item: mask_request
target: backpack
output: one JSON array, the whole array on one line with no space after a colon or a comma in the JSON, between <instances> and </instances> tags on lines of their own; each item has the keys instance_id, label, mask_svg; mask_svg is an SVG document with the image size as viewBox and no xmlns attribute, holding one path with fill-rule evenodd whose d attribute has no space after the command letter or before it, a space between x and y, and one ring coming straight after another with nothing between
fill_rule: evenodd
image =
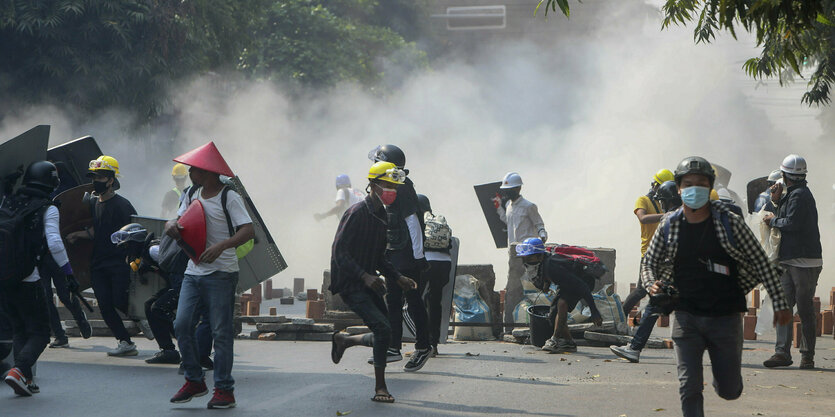
<instances>
[{"instance_id":1,"label":"backpack","mask_svg":"<svg viewBox=\"0 0 835 417\"><path fill-rule=\"evenodd\" d=\"M670 222L673 218L683 216L683 208L679 208L662 221L661 228L661 235L668 246L670 243ZM735 248L737 247L735 239L729 219L729 217L726 211L721 211L719 214L719 218L725 231L731 246Z\"/></svg>"},{"instance_id":2,"label":"backpack","mask_svg":"<svg viewBox=\"0 0 835 417\"><path fill-rule=\"evenodd\" d=\"M578 274L589 276L595 279L601 278L608 270L604 263L590 250L582 247L567 245L557 245L555 246L547 246L546 251L554 256L558 256L563 259L572 261L571 268Z\"/></svg>"},{"instance_id":3,"label":"backpack","mask_svg":"<svg viewBox=\"0 0 835 417\"><path fill-rule=\"evenodd\" d=\"M52 203L46 198L21 198L16 195L11 197L7 197L0 208L0 287L9 287L19 283L31 274L39 262L45 248L45 243L43 237L43 211Z\"/></svg>"},{"instance_id":4,"label":"backpack","mask_svg":"<svg viewBox=\"0 0 835 417\"><path fill-rule=\"evenodd\" d=\"M448 225L444 216L440 215L434 215L429 212L424 212L424 219L425 226L424 231L424 247L431 249L448 249L449 247L452 234L451 229Z\"/></svg>"}]
</instances>

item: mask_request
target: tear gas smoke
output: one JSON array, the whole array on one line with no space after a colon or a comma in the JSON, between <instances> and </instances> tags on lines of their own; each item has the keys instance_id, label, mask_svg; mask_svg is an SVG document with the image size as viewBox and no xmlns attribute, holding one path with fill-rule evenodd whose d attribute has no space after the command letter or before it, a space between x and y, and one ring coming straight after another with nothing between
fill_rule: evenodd
<instances>
[{"instance_id":1,"label":"tear gas smoke","mask_svg":"<svg viewBox=\"0 0 835 417\"><path fill-rule=\"evenodd\" d=\"M120 159L123 175L121 192L143 213L158 215L163 194L171 187L171 158L212 139L246 186L291 267L274 279L276 287L292 287L292 277L305 277L308 288L317 287L328 263L337 220L332 217L317 224L312 215L332 207L335 175L348 173L355 188L365 189L369 150L378 144L395 143L403 149L418 192L428 195L436 213L444 214L462 243L460 264L493 263L499 290L506 282L507 252L495 248L471 186L500 180L507 171L519 171L524 181L522 195L538 204L552 242L616 248L618 255L616 274L621 295L636 281L640 252L639 225L632 211L635 199L647 191L653 173L661 167L672 169L684 157L698 154L733 171L730 188L744 196L747 180L769 174L789 152L805 155L810 165L809 184L817 199L826 260L834 254L831 183L835 182L832 138L820 139L819 109L803 107L799 101L805 83L782 89L774 79L759 83L745 77L740 63L758 52L750 38L733 39L724 35L710 46L693 45L691 28L660 29L660 15L624 24L600 20L586 27L573 16L597 12L585 3L574 8L571 21L553 16L543 24L560 26L549 40L500 40L465 56L452 54L434 63L432 70L410 75L394 74L406 80L396 91L381 97L349 85L292 99L278 86L267 82L238 82L239 89L227 89L217 76L196 79L172 93L177 112L175 136L127 133L130 120L116 112L79 126L65 109L37 108L3 120L2 137L10 137L40 123L52 124L52 145L87 133L95 136L104 150ZM818 296L835 284L835 276L823 269Z\"/></svg>"}]
</instances>

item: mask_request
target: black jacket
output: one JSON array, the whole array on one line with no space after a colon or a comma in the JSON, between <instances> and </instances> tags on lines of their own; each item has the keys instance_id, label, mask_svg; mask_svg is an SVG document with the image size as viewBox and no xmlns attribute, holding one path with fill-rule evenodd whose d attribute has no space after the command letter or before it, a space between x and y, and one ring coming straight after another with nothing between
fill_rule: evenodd
<instances>
[{"instance_id":1,"label":"black jacket","mask_svg":"<svg viewBox=\"0 0 835 417\"><path fill-rule=\"evenodd\" d=\"M782 236L779 251L779 257L781 261L799 258L822 259L822 252L818 222L818 214L815 200L805 181L789 186L786 196L782 198L778 204L776 216L770 225L779 229Z\"/></svg>"}]
</instances>

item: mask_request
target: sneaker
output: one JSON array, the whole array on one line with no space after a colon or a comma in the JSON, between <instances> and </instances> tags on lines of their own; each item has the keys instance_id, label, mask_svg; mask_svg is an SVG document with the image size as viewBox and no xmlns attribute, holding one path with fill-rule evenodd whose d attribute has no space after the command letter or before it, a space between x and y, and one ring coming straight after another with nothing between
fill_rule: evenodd
<instances>
[{"instance_id":1,"label":"sneaker","mask_svg":"<svg viewBox=\"0 0 835 417\"><path fill-rule=\"evenodd\" d=\"M69 346L68 339L66 338L56 338L53 342L48 345L49 348L68 348Z\"/></svg>"},{"instance_id":2,"label":"sneaker","mask_svg":"<svg viewBox=\"0 0 835 417\"><path fill-rule=\"evenodd\" d=\"M386 361L388 363L399 361L403 359L401 352L397 349L392 348L388 348L387 352ZM373 356L368 359L367 363L373 365L374 361Z\"/></svg>"},{"instance_id":3,"label":"sneaker","mask_svg":"<svg viewBox=\"0 0 835 417\"><path fill-rule=\"evenodd\" d=\"M814 361L811 357L802 357L801 361L799 365L799 369L813 369L815 368Z\"/></svg>"},{"instance_id":4,"label":"sneaker","mask_svg":"<svg viewBox=\"0 0 835 417\"><path fill-rule=\"evenodd\" d=\"M577 345L575 341L573 340L558 339L558 343L557 344L558 348L561 348L563 352L567 352L572 353L577 352Z\"/></svg>"},{"instance_id":5,"label":"sneaker","mask_svg":"<svg viewBox=\"0 0 835 417\"><path fill-rule=\"evenodd\" d=\"M152 330L148 321L144 319L136 322L138 327L139 327L145 337L149 340L154 340L154 336Z\"/></svg>"},{"instance_id":6,"label":"sneaker","mask_svg":"<svg viewBox=\"0 0 835 417\"><path fill-rule=\"evenodd\" d=\"M173 403L183 403L188 402L195 397L200 397L207 394L208 390L205 381L195 382L187 380L181 388L169 401Z\"/></svg>"},{"instance_id":7,"label":"sneaker","mask_svg":"<svg viewBox=\"0 0 835 417\"><path fill-rule=\"evenodd\" d=\"M7 384L14 390L17 395L27 397L32 396L32 394L39 391L36 385L36 391L31 390L32 381L24 377L22 373L18 368L14 367L8 373L4 379Z\"/></svg>"},{"instance_id":8,"label":"sneaker","mask_svg":"<svg viewBox=\"0 0 835 417\"><path fill-rule=\"evenodd\" d=\"M774 354L771 358L763 362L764 366L769 368L789 366L793 364L792 360L784 355L780 354Z\"/></svg>"},{"instance_id":9,"label":"sneaker","mask_svg":"<svg viewBox=\"0 0 835 417\"><path fill-rule=\"evenodd\" d=\"M89 339L92 335L92 328L87 318L86 314L83 310L81 313L83 316L83 320L76 321L81 335L84 339Z\"/></svg>"},{"instance_id":10,"label":"sneaker","mask_svg":"<svg viewBox=\"0 0 835 417\"><path fill-rule=\"evenodd\" d=\"M542 350L548 351L550 353L571 353L577 351L577 346L575 342L560 338L555 339L552 337L546 341L545 345L543 345Z\"/></svg>"},{"instance_id":11,"label":"sneaker","mask_svg":"<svg viewBox=\"0 0 835 417\"><path fill-rule=\"evenodd\" d=\"M433 351L432 347L430 346L426 349L421 349L423 350L416 349L412 355L410 359L404 367L404 371L408 372L412 372L420 370L423 367L430 357Z\"/></svg>"},{"instance_id":12,"label":"sneaker","mask_svg":"<svg viewBox=\"0 0 835 417\"><path fill-rule=\"evenodd\" d=\"M139 354L134 343L126 341L120 341L115 349L107 352L107 356L114 356L118 357L129 356L135 356Z\"/></svg>"},{"instance_id":13,"label":"sneaker","mask_svg":"<svg viewBox=\"0 0 835 417\"><path fill-rule=\"evenodd\" d=\"M216 388L215 387L213 396L207 405L207 409L225 409L232 408L236 406L234 395L232 390L227 390Z\"/></svg>"},{"instance_id":14,"label":"sneaker","mask_svg":"<svg viewBox=\"0 0 835 417\"><path fill-rule=\"evenodd\" d=\"M30 381L29 386L29 390L33 393L39 393L40 391L39 386L37 385L32 381Z\"/></svg>"},{"instance_id":15,"label":"sneaker","mask_svg":"<svg viewBox=\"0 0 835 417\"><path fill-rule=\"evenodd\" d=\"M641 351L632 349L629 345L623 346L611 345L610 349L613 353L619 357L626 359L630 362L634 363L638 363L639 361Z\"/></svg>"},{"instance_id":16,"label":"sneaker","mask_svg":"<svg viewBox=\"0 0 835 417\"><path fill-rule=\"evenodd\" d=\"M179 353L175 350L161 350L154 355L154 356L150 358L145 360L146 363L151 364L180 364L180 357Z\"/></svg>"},{"instance_id":17,"label":"sneaker","mask_svg":"<svg viewBox=\"0 0 835 417\"><path fill-rule=\"evenodd\" d=\"M431 357L433 358L437 357L439 353L438 350L437 345L432 345L432 352Z\"/></svg>"},{"instance_id":18,"label":"sneaker","mask_svg":"<svg viewBox=\"0 0 835 417\"><path fill-rule=\"evenodd\" d=\"M556 340L552 338L548 338L542 347L541 350L554 353L557 353L556 348Z\"/></svg>"}]
</instances>

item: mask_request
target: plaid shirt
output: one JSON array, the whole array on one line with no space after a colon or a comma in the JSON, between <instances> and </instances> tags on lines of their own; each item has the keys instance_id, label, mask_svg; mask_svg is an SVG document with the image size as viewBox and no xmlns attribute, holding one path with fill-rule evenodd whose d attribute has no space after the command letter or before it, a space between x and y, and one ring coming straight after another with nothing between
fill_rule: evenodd
<instances>
[{"instance_id":1,"label":"plaid shirt","mask_svg":"<svg viewBox=\"0 0 835 417\"><path fill-rule=\"evenodd\" d=\"M780 281L781 268L768 262L766 254L750 229L741 217L731 212L723 202L711 201L711 207L714 229L721 246L736 263L739 271L738 282L742 291L746 294L761 282L771 296L774 311L788 310L789 306L786 302ZM680 209L663 217L646 253L641 262L640 274L643 286L648 289L657 281L674 281L673 272L673 262L677 253L680 228L684 212ZM720 216L723 212L727 215L736 245L731 244ZM667 223L669 224L669 237L665 241L664 230Z\"/></svg>"}]
</instances>

